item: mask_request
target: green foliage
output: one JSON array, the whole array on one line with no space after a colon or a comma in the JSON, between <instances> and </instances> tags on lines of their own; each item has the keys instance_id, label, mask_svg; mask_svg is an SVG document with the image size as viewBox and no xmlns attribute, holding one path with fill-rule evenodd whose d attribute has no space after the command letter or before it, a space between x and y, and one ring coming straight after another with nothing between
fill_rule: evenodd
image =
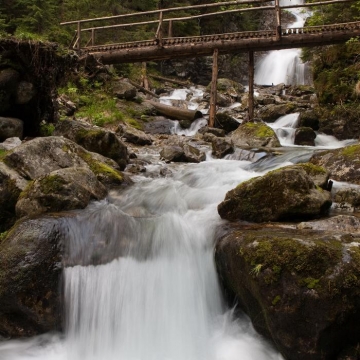
<instances>
[{"instance_id":1,"label":"green foliage","mask_svg":"<svg viewBox=\"0 0 360 360\"><path fill-rule=\"evenodd\" d=\"M41 136L45 136L44 137L48 136L52 136L55 129L55 128L54 124L50 123L42 123L40 126L40 132Z\"/></svg>"}]
</instances>

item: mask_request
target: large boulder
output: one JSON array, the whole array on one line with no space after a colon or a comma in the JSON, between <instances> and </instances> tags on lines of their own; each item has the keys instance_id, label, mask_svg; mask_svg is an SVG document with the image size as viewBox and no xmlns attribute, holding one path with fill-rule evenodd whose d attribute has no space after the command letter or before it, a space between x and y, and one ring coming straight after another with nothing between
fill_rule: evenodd
<instances>
[{"instance_id":1,"label":"large boulder","mask_svg":"<svg viewBox=\"0 0 360 360\"><path fill-rule=\"evenodd\" d=\"M95 152L112 159L116 161L123 170L128 162L128 154L126 146L115 133L101 128L96 128L83 122L72 120L64 120L59 122L56 126L54 133L55 136L63 136L75 142L83 147L88 151Z\"/></svg>"},{"instance_id":2,"label":"large boulder","mask_svg":"<svg viewBox=\"0 0 360 360\"><path fill-rule=\"evenodd\" d=\"M296 104L291 102L286 102L288 103L278 104L272 104L265 106L259 110L258 115L263 121L268 122L272 122L276 121L279 117L295 112L296 108Z\"/></svg>"},{"instance_id":3,"label":"large boulder","mask_svg":"<svg viewBox=\"0 0 360 360\"><path fill-rule=\"evenodd\" d=\"M61 305L61 290L62 258L61 254L62 244L62 234L58 219L45 218L29 220L19 223L12 230L5 239L0 240L0 336L7 338L12 337L26 337L61 329L62 310Z\"/></svg>"},{"instance_id":4,"label":"large boulder","mask_svg":"<svg viewBox=\"0 0 360 360\"><path fill-rule=\"evenodd\" d=\"M0 233L4 232L12 226L16 222L15 207L16 203L20 194L26 187L28 183L25 179L20 176L17 172L10 168L0 161L0 228Z\"/></svg>"},{"instance_id":5,"label":"large boulder","mask_svg":"<svg viewBox=\"0 0 360 360\"><path fill-rule=\"evenodd\" d=\"M98 154L89 152L69 139L61 137L44 137L34 139L15 148L4 156L3 161L10 167L27 180L34 180L53 171L70 167L88 167L104 185L111 187L119 185L129 180L122 173L117 170L115 162Z\"/></svg>"},{"instance_id":6,"label":"large boulder","mask_svg":"<svg viewBox=\"0 0 360 360\"><path fill-rule=\"evenodd\" d=\"M15 118L0 117L0 142L1 142L9 138L15 137L22 138L23 136L23 121L19 119Z\"/></svg>"},{"instance_id":7,"label":"large boulder","mask_svg":"<svg viewBox=\"0 0 360 360\"><path fill-rule=\"evenodd\" d=\"M85 208L91 200L99 200L105 197L107 193L106 188L97 179L94 173L88 167L70 167L63 169L57 170L38 178L34 181L30 183L20 195L19 199L16 204L16 213L19 218L26 216L33 216L48 212L57 212Z\"/></svg>"},{"instance_id":8,"label":"large boulder","mask_svg":"<svg viewBox=\"0 0 360 360\"><path fill-rule=\"evenodd\" d=\"M356 184L360 184L360 145L353 145L342 148L333 150L329 150L320 152L314 154L309 161L312 163L323 167L330 171L332 179L339 181L343 181L352 183Z\"/></svg>"},{"instance_id":9,"label":"large boulder","mask_svg":"<svg viewBox=\"0 0 360 360\"><path fill-rule=\"evenodd\" d=\"M215 260L218 273L229 299L249 315L256 330L273 341L286 360L296 360L345 359L339 356L342 351L360 342L360 234L351 234L338 231L333 232L266 227L260 228L239 227L230 229L224 237L217 239L215 251ZM358 357L345 357L350 360Z\"/></svg>"},{"instance_id":10,"label":"large boulder","mask_svg":"<svg viewBox=\"0 0 360 360\"><path fill-rule=\"evenodd\" d=\"M305 169L300 166L295 165L274 170L263 176L254 178L242 183L232 190L227 193L224 201L218 205L218 212L222 218L232 221L242 220L254 222L260 222L286 220L294 220L304 218L315 218L327 213L331 205L331 193L316 185Z\"/></svg>"},{"instance_id":11,"label":"large boulder","mask_svg":"<svg viewBox=\"0 0 360 360\"><path fill-rule=\"evenodd\" d=\"M240 125L231 135L231 139L234 145L240 147L279 147L281 146L279 141L274 130L265 124L260 122L247 122Z\"/></svg>"},{"instance_id":12,"label":"large boulder","mask_svg":"<svg viewBox=\"0 0 360 360\"><path fill-rule=\"evenodd\" d=\"M213 155L218 158L222 158L225 156L234 152L234 148L232 142L227 139L214 136L211 140L212 146L212 155Z\"/></svg>"},{"instance_id":13,"label":"large boulder","mask_svg":"<svg viewBox=\"0 0 360 360\"><path fill-rule=\"evenodd\" d=\"M137 91L135 87L128 82L123 80L116 80L118 81L113 81L111 84L111 90L114 95L120 99L131 100L135 98L137 94Z\"/></svg>"}]
</instances>

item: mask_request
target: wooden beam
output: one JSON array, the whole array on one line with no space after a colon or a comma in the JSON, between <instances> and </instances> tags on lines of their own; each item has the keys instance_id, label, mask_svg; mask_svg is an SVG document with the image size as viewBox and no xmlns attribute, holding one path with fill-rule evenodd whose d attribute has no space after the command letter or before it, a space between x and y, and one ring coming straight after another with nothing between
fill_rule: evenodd
<instances>
[{"instance_id":1,"label":"wooden beam","mask_svg":"<svg viewBox=\"0 0 360 360\"><path fill-rule=\"evenodd\" d=\"M256 7L241 9L236 9L223 11L219 12L202 14L198 15L188 16L174 18L162 19L163 22L171 22L188 20L192 20L201 18L214 16L233 13L239 13L252 11L263 10L271 10L275 8L272 6L264 6L260 7ZM127 27L131 26L148 25L152 24L159 23L159 20L153 20L147 21L130 23L111 25L107 25L96 27L84 28L80 31L86 32L94 29L98 30L105 29L111 29Z\"/></svg>"},{"instance_id":2,"label":"wooden beam","mask_svg":"<svg viewBox=\"0 0 360 360\"><path fill-rule=\"evenodd\" d=\"M281 39L281 15L280 2L279 0L275 0L275 4L276 20L276 38L279 42Z\"/></svg>"},{"instance_id":3,"label":"wooden beam","mask_svg":"<svg viewBox=\"0 0 360 360\"><path fill-rule=\"evenodd\" d=\"M104 64L110 64L132 62L140 62L145 59L148 61L156 61L174 58L186 58L204 56L209 56L213 54L214 48L218 49L219 54L229 54L235 52L261 51L285 49L316 46L341 43L350 39L350 38L360 36L360 26L351 30L343 31L330 31L326 33L310 34L291 34L283 35L280 41L276 41L275 37L259 38L234 39L225 41L221 39L209 42L192 42L175 45L164 44L164 48L159 49L157 45L143 47L127 48L116 50L106 51L106 49L96 52L90 53Z\"/></svg>"},{"instance_id":4,"label":"wooden beam","mask_svg":"<svg viewBox=\"0 0 360 360\"><path fill-rule=\"evenodd\" d=\"M248 104L248 121L253 121L254 119L254 53L253 51L249 51L249 83Z\"/></svg>"},{"instance_id":5,"label":"wooden beam","mask_svg":"<svg viewBox=\"0 0 360 360\"><path fill-rule=\"evenodd\" d=\"M205 9L214 7L229 6L248 4L252 4L263 3L270 1L268 0L238 0L236 1L230 1L215 3L208 4L196 5L181 7L176 7L164 9L141 12L132 13L128 14L124 14L113 16L102 17L77 20L64 22L60 23L60 25L67 25L76 24L80 21L81 23L90 22L94 22L106 20L110 20L131 17L137 17L141 15L145 15L158 14L162 11L163 13L170 12L176 12L180 10L201 9ZM352 0L346 0L349 1L354 1Z\"/></svg>"},{"instance_id":6,"label":"wooden beam","mask_svg":"<svg viewBox=\"0 0 360 360\"><path fill-rule=\"evenodd\" d=\"M214 127L216 114L217 91L217 87L218 67L218 49L214 49L213 55L212 76L210 95L210 101L209 120L209 124L208 122L209 127Z\"/></svg>"}]
</instances>

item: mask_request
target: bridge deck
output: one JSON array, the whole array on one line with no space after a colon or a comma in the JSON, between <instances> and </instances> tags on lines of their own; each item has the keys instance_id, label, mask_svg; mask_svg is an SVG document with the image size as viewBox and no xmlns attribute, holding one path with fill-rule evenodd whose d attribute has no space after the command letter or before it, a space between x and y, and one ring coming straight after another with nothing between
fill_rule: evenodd
<instances>
[{"instance_id":1,"label":"bridge deck","mask_svg":"<svg viewBox=\"0 0 360 360\"><path fill-rule=\"evenodd\" d=\"M97 58L100 58L104 64L129 62L162 60L176 57L181 58L211 55L216 48L220 54L239 52L273 50L324 45L333 44L346 41L353 37L360 36L360 22L346 23L320 26L299 28L288 28L282 30L280 40L277 36L276 31L259 31L241 32L221 34L201 36L163 38L160 46L159 39L86 47L81 50L82 55L87 55L91 54Z\"/></svg>"}]
</instances>

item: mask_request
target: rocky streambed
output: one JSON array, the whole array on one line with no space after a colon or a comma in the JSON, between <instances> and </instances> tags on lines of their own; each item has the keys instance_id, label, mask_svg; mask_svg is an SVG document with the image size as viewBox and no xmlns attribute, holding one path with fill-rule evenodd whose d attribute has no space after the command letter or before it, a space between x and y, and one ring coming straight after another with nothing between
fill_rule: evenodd
<instances>
[{"instance_id":1,"label":"rocky streambed","mask_svg":"<svg viewBox=\"0 0 360 360\"><path fill-rule=\"evenodd\" d=\"M256 122L246 122L247 96L245 89L227 80L219 81L219 107L215 129L206 127L204 117L191 121L171 120L146 101L134 104L144 111L139 118L143 130L136 129L123 123L107 128L95 127L71 114L56 124L53 136L22 140L9 137L0 145L0 231L0 334L3 338L32 336L50 331L63 329L62 268L79 263L97 265L133 254L133 241L127 230L129 217L120 217L117 224L124 231L121 239L114 240L104 227L103 238L88 243L76 256L70 255L68 219L81 217L81 210L101 200L115 205L120 200L122 208L130 218L157 217L156 207L171 214L175 202L195 212L211 203L209 246L215 245L215 264L227 300L249 315L256 330L271 341L286 359L358 359L360 305L358 299L360 268L358 227L360 147L355 141L350 145L329 139L328 148L336 143L337 149L314 147L319 127L314 110L316 99L310 88L277 86L258 89ZM292 150L282 147L276 130L268 124L284 116L299 113L295 143ZM195 88L181 92L205 114L208 107L206 88ZM154 198L144 196L149 193L166 193L172 180L186 189L178 199L175 195ZM128 97L127 101L141 95L125 80L116 90L117 98ZM169 92L162 101L181 107L185 101L177 99ZM152 251L144 244L141 254L136 253L136 258L147 258ZM125 201L130 188L137 189L137 200ZM62 100L58 102L66 107L59 110L67 112L69 104ZM157 183L157 189L147 188L146 183ZM155 202L149 211L146 202ZM108 227L115 226L102 218Z\"/></svg>"}]
</instances>

